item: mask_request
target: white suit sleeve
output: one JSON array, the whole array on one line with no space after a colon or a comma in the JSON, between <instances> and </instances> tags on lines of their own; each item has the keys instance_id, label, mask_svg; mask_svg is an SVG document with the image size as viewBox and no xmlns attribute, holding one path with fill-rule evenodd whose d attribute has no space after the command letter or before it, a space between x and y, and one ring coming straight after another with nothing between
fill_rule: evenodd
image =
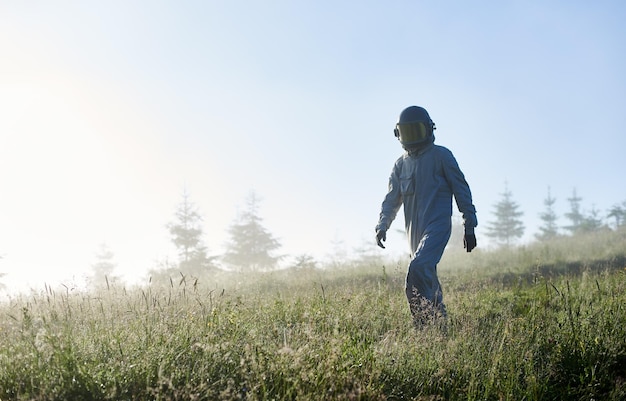
<instances>
[{"instance_id":1,"label":"white suit sleeve","mask_svg":"<svg viewBox=\"0 0 626 401\"><path fill-rule=\"evenodd\" d=\"M382 203L382 205L378 223L376 227L377 231L381 229L387 231L395 218L402 204L402 197L400 189L399 177L397 173L398 169L398 164L396 163L389 178L388 191Z\"/></svg>"},{"instance_id":2,"label":"white suit sleeve","mask_svg":"<svg viewBox=\"0 0 626 401\"><path fill-rule=\"evenodd\" d=\"M470 188L456 160L450 151L448 151L444 161L444 171L448 182L452 190L458 209L462 214L466 233L473 233L474 229L477 225L476 209L472 201L472 197Z\"/></svg>"}]
</instances>

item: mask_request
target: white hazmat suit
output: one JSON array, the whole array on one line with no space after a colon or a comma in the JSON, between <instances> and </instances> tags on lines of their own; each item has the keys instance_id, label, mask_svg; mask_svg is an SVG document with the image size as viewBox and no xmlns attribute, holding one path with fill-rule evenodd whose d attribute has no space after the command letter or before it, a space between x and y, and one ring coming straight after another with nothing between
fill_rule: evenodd
<instances>
[{"instance_id":1,"label":"white hazmat suit","mask_svg":"<svg viewBox=\"0 0 626 401\"><path fill-rule=\"evenodd\" d=\"M476 213L469 186L451 151L444 147L434 144L434 136L430 136L425 144L417 149L408 151L397 160L390 175L388 192L383 201L380 215L376 230L383 233L388 230L400 207L404 206L405 227L411 251L411 259L406 280L406 294L416 324L437 315L445 316L446 312L440 283L437 276L437 267L451 234L452 198L454 196L458 208L463 216L465 233L472 235L477 224Z\"/></svg>"}]
</instances>

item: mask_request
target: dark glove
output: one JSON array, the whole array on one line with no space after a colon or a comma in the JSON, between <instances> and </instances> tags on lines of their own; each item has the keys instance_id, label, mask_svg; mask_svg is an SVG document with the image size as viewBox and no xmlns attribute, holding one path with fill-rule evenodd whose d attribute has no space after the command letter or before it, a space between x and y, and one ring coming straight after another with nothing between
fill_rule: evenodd
<instances>
[{"instance_id":1,"label":"dark glove","mask_svg":"<svg viewBox=\"0 0 626 401\"><path fill-rule=\"evenodd\" d=\"M382 243L381 241L386 241L386 231L380 229L376 231L376 235L377 245L382 248L384 249L385 247Z\"/></svg>"},{"instance_id":2,"label":"dark glove","mask_svg":"<svg viewBox=\"0 0 626 401\"><path fill-rule=\"evenodd\" d=\"M470 252L476 247L477 243L475 234L465 234L464 237L464 247L468 253L469 252Z\"/></svg>"}]
</instances>

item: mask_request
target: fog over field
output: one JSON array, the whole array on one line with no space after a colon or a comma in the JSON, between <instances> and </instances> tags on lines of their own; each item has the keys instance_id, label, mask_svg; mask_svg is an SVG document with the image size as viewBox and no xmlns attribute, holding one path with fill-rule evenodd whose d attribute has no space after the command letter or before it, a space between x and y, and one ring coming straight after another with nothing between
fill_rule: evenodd
<instances>
[{"instance_id":1,"label":"fog over field","mask_svg":"<svg viewBox=\"0 0 626 401\"><path fill-rule=\"evenodd\" d=\"M354 257L367 250L373 256L397 257L408 253L401 215L392 226L385 251L376 250L373 234L393 163L403 152L392 131L401 110L413 103L425 107L437 125L436 142L453 151L470 185L478 213L477 244L484 250L495 246L485 233L494 208L507 187L522 213L526 231L517 244L530 244L539 228L549 187L560 227L567 225L568 200L576 190L582 211L610 226L609 209L625 201L626 139L626 29L623 23L626 7L623 1L583 2L526 2L430 4L404 1L365 4L354 2L187 2L112 1L69 3L2 2L0 11L0 275L6 291L81 282L95 262L102 243L114 253L115 273L130 283L146 281L149 271L178 257L168 229L185 190L203 218L203 240L211 257L225 253L229 228L245 209L247 195L253 190L260 198L258 213L266 229L280 242L283 268L303 254L325 263L340 255Z\"/></svg>"}]
</instances>

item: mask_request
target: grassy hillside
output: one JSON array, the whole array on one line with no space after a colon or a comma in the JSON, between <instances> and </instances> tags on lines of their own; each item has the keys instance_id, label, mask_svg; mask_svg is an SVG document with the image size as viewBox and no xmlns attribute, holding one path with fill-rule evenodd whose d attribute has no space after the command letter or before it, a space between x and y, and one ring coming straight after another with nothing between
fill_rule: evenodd
<instances>
[{"instance_id":1,"label":"grassy hillside","mask_svg":"<svg viewBox=\"0 0 626 401\"><path fill-rule=\"evenodd\" d=\"M151 287L133 289L113 288L96 294L51 290L17 298L0 306L0 400L82 400L271 399L455 400L624 399L626 395L626 293L625 233L609 232L596 236L567 239L515 249L467 254L449 252L440 265L449 315L447 331L436 327L414 330L403 291L406 262L351 266L331 271L305 270L218 278L206 283L181 280L163 288Z\"/></svg>"}]
</instances>

